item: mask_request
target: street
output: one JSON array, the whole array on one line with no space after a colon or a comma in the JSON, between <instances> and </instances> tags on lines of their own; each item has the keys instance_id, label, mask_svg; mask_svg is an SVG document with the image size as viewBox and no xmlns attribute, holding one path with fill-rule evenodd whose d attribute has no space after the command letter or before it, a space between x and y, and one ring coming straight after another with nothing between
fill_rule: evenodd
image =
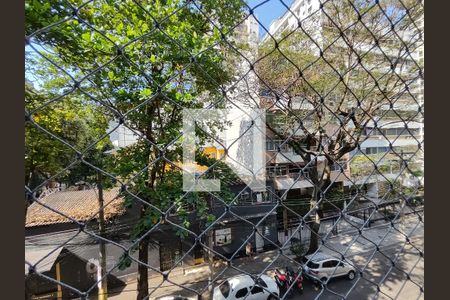
<instances>
[{"instance_id":1,"label":"street","mask_svg":"<svg viewBox=\"0 0 450 300\"><path fill-rule=\"evenodd\" d=\"M357 276L352 282L346 278L338 278L330 280L323 290L316 290L308 279L305 282L303 295L294 294L291 299L340 299L344 297L348 299L423 299L424 295L416 284L423 286L423 259L418 260L417 254L411 246L405 248L396 261L396 268L392 267L388 257L393 258L403 246L399 244L380 249L383 253L376 253L367 265L368 261L374 252L370 252L355 256L352 260L357 266L362 268L367 264L364 270L363 277ZM423 247L423 239L418 239L414 241L417 247ZM404 272L409 273L412 281L408 281ZM377 293L377 282L381 290Z\"/></svg>"},{"instance_id":2,"label":"street","mask_svg":"<svg viewBox=\"0 0 450 300\"><path fill-rule=\"evenodd\" d=\"M383 225L364 230L362 235L355 233L344 233L329 239L320 249L331 254L344 253L348 262L354 265L357 270L362 271L363 276L358 274L355 279L351 281L346 278L333 278L322 288L315 288L311 280L305 279L303 295L295 292L284 299L345 299L409 299L423 299L424 271L424 261L419 252L423 252L423 223L416 223L416 216L410 216L401 224L396 224L396 229ZM294 268L299 266L288 249L281 254L277 250L265 252L255 255L252 259L244 258L233 260L229 266L223 265L214 268L212 280L215 287L225 279L246 272L257 275L263 273L273 277L275 268L283 268L288 265ZM209 267L203 266L185 273L171 273L165 282L160 275L152 277L149 282L151 300L165 295L179 295L196 297L197 293L201 294L203 299L209 299L208 281ZM134 299L136 284L132 282L118 294L109 296L109 299L117 300ZM410 243L406 243L403 233L407 233ZM376 250L375 244L379 244L379 251ZM96 299L94 295L89 299Z\"/></svg>"}]
</instances>

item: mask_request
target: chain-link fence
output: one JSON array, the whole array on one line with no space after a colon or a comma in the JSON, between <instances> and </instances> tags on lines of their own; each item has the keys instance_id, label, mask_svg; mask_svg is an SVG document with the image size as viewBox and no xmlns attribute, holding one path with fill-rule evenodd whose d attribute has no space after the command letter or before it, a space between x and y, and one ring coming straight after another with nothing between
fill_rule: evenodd
<instances>
[{"instance_id":1,"label":"chain-link fence","mask_svg":"<svg viewBox=\"0 0 450 300\"><path fill-rule=\"evenodd\" d=\"M101 0L26 0L25 215L25 299L187 299L387 299L424 299L423 259L423 150L423 1L401 0L367 1L351 0L251 0L189 0Z\"/></svg>"}]
</instances>

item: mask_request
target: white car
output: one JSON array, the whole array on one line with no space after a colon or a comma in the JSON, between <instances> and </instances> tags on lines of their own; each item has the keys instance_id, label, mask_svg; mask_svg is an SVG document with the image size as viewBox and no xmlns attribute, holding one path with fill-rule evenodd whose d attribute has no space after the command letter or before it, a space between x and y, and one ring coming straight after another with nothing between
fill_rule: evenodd
<instances>
[{"instance_id":1,"label":"white car","mask_svg":"<svg viewBox=\"0 0 450 300\"><path fill-rule=\"evenodd\" d=\"M229 278L214 289L213 296L213 300L233 300L237 299L256 300L275 300L279 295L279 289L275 281L267 275L261 275L256 284L253 278L248 275L239 275L234 277Z\"/></svg>"},{"instance_id":2,"label":"white car","mask_svg":"<svg viewBox=\"0 0 450 300\"><path fill-rule=\"evenodd\" d=\"M331 278L346 276L351 280L355 279L356 273L355 268L349 264L339 259L324 253L318 252L318 253L305 256L302 260L304 272L307 276L311 277L314 279L318 279L324 282Z\"/></svg>"}]
</instances>

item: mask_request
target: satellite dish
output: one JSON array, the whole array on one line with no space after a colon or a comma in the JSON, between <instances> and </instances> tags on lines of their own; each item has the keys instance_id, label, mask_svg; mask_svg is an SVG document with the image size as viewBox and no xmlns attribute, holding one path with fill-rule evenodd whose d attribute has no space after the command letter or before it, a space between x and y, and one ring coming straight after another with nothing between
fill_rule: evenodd
<instances>
[{"instance_id":1,"label":"satellite dish","mask_svg":"<svg viewBox=\"0 0 450 300\"><path fill-rule=\"evenodd\" d=\"M87 273L96 273L99 262L97 259L91 258L86 264L86 269Z\"/></svg>"}]
</instances>

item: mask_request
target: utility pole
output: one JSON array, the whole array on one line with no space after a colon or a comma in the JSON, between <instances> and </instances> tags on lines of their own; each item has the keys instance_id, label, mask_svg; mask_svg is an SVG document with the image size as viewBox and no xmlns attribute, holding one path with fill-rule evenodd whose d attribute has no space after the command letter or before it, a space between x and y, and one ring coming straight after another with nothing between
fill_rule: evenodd
<instances>
[{"instance_id":1,"label":"utility pole","mask_svg":"<svg viewBox=\"0 0 450 300\"><path fill-rule=\"evenodd\" d=\"M60 262L57 262L55 268L56 276L56 280L59 282L61 282L61 273ZM61 300L63 299L62 288L60 284L58 282L57 289L57 300Z\"/></svg>"},{"instance_id":2,"label":"utility pole","mask_svg":"<svg viewBox=\"0 0 450 300\"><path fill-rule=\"evenodd\" d=\"M401 151L400 171L401 173L402 171L400 178L401 178L400 183L400 223L403 229L404 215L404 209L403 211L405 201L404 197L405 197L404 193L404 189L403 185L405 184L405 179L406 177L404 172L402 172L404 167L405 167L404 158L404 153L402 149Z\"/></svg>"},{"instance_id":3,"label":"utility pole","mask_svg":"<svg viewBox=\"0 0 450 300\"><path fill-rule=\"evenodd\" d=\"M288 235L288 229L289 231L288 222L288 212L287 208L283 205L283 224L284 236L287 237ZM281 198L281 199L284 203L282 204L286 204L287 203L283 201L286 201L287 195L288 194L284 194Z\"/></svg>"},{"instance_id":4,"label":"utility pole","mask_svg":"<svg viewBox=\"0 0 450 300\"><path fill-rule=\"evenodd\" d=\"M212 279L214 271L213 265L214 261L213 252L209 249L213 249L214 245L214 230L215 229L211 228L210 229L207 233L207 243L208 247L207 256L209 272L208 279L208 291L210 295L211 298L212 295L212 283L213 285ZM211 214L213 211L213 201L209 196L208 199L208 209Z\"/></svg>"},{"instance_id":5,"label":"utility pole","mask_svg":"<svg viewBox=\"0 0 450 300\"><path fill-rule=\"evenodd\" d=\"M106 273L106 248L104 240L100 238L99 246L99 250L100 258L98 268L99 268L97 280L101 279L98 283L98 300L107 300L107 279L105 275ZM99 211L98 225L99 227L99 233L102 238L104 238L105 228L104 212L103 208L104 204L102 179L102 175L101 171L98 171L97 174L98 197Z\"/></svg>"}]
</instances>

